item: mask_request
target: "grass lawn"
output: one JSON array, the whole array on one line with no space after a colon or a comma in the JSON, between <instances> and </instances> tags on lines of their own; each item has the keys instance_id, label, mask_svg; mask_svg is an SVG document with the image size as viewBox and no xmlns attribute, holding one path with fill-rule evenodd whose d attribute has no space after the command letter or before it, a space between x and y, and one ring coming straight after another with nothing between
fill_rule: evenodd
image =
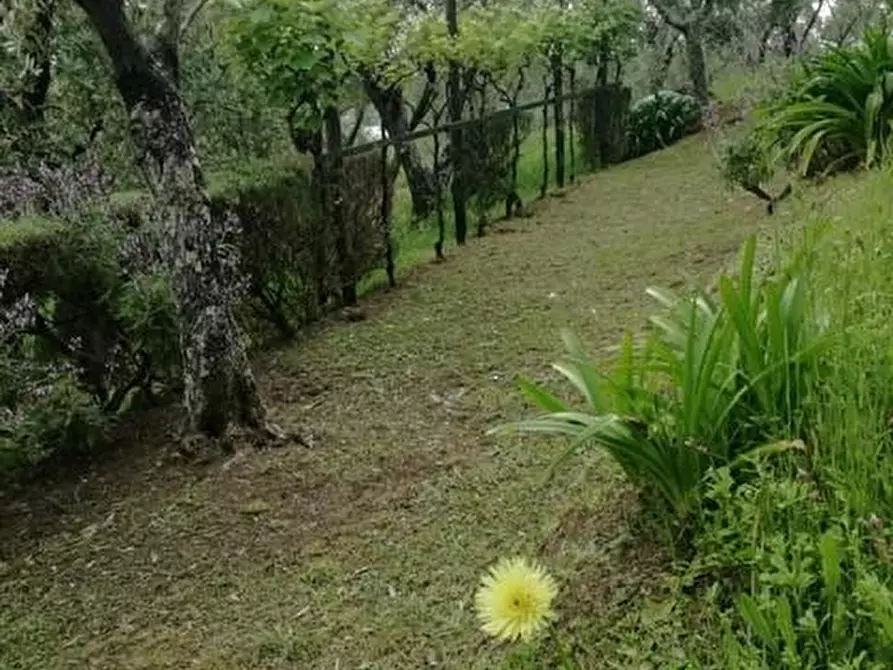
<instances>
[{"instance_id":1,"label":"grass lawn","mask_svg":"<svg viewBox=\"0 0 893 670\"><path fill-rule=\"evenodd\" d=\"M260 364L263 389L276 421L305 435L312 444L184 463L175 459L163 413L145 418L126 438L136 443L82 472L0 497L0 668L264 668L414 670L421 668L489 669L501 667L542 668L519 652L496 647L477 630L471 599L482 571L498 557L519 553L539 558L561 584L560 624L593 668L656 667L681 651L683 632L655 623L673 618L660 601L668 568L656 542L636 533L635 498L613 467L593 452L544 483L544 474L563 445L543 440L485 437L486 429L526 412L512 383L516 372L542 379L560 352L559 328L571 326L591 349L607 356L624 331L640 327L650 306L643 290L653 284L675 286L712 278L751 232L785 227L790 208L768 220L759 201L724 189L703 137L693 137L667 150L586 178L580 186L538 205L532 218L507 222L440 264L424 264L406 273L398 290L369 297L363 323L329 323L294 347L268 355Z\"/></svg>"}]
</instances>

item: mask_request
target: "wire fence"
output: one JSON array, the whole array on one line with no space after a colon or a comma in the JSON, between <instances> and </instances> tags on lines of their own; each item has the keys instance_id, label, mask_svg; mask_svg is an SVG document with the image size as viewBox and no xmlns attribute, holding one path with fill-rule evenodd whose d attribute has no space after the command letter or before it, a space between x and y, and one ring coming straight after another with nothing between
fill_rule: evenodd
<instances>
[{"instance_id":1,"label":"wire fence","mask_svg":"<svg viewBox=\"0 0 893 670\"><path fill-rule=\"evenodd\" d=\"M398 135L388 134L383 121L378 124L379 139L347 146L343 140L334 145L330 136L322 144L324 148L315 158L315 178L321 186L322 206L337 237L335 245L341 268L343 302L348 305L355 301L359 267L350 267L351 247L361 242L356 235L375 235L379 238L381 262L391 286L395 285L395 225L411 227L436 226L437 236L433 251L438 259L444 259L448 228L452 228L457 245L465 244L471 228L480 237L494 219L522 214L531 199L546 197L551 188L562 188L575 182L581 169L592 165L591 157L581 157L577 139L587 131L581 127L580 102L591 97L590 91L573 92L495 109L494 102L483 97L466 105L466 118L456 122L444 122L445 106L431 108L428 122L415 130ZM347 135L350 140L360 136L356 126Z\"/></svg>"}]
</instances>

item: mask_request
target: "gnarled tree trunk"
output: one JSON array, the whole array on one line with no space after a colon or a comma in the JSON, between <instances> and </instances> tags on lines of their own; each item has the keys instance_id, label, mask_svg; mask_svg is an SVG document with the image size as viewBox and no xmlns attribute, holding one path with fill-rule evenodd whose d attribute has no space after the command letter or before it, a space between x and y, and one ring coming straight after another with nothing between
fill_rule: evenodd
<instances>
[{"instance_id":1,"label":"gnarled tree trunk","mask_svg":"<svg viewBox=\"0 0 893 670\"><path fill-rule=\"evenodd\" d=\"M101 37L112 62L116 84L131 117L131 132L145 173L156 198L156 209L163 239L162 252L171 272L178 309L184 377L184 398L189 430L220 437L233 422L260 429L265 423L265 412L249 365L242 334L235 317L232 281L236 262L227 251L225 223L212 219L209 198L183 103L172 80L134 36L120 0L77 0Z\"/></svg>"},{"instance_id":2,"label":"gnarled tree trunk","mask_svg":"<svg viewBox=\"0 0 893 670\"><path fill-rule=\"evenodd\" d=\"M694 95L704 107L709 103L709 95L706 60L704 51L701 25L689 25L684 32L690 77Z\"/></svg>"},{"instance_id":3,"label":"gnarled tree trunk","mask_svg":"<svg viewBox=\"0 0 893 670\"><path fill-rule=\"evenodd\" d=\"M432 172L426 168L416 147L412 142L404 142L396 141L395 147L400 165L406 176L411 196L413 209L413 217L418 220L427 218L434 210L436 189ZM407 118L402 90L399 86L384 86L373 76L364 76L364 87L369 98L380 117L383 126L392 140L398 140L413 130Z\"/></svg>"}]
</instances>

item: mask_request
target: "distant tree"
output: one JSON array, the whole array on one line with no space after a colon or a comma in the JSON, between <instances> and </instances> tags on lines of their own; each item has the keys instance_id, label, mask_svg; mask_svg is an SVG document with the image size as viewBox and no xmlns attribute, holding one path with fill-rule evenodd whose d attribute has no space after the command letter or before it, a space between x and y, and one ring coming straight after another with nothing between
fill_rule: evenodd
<instances>
[{"instance_id":1,"label":"distant tree","mask_svg":"<svg viewBox=\"0 0 893 670\"><path fill-rule=\"evenodd\" d=\"M705 53L705 29L713 15L716 5L716 0L651 0L651 4L665 21L682 35L685 41L690 81L694 95L702 105L706 105L709 99L708 76Z\"/></svg>"}]
</instances>

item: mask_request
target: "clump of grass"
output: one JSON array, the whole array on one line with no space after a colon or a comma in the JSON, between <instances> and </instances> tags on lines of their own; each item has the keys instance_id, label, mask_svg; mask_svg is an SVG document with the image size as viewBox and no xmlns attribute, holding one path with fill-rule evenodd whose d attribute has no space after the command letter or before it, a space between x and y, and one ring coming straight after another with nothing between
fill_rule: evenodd
<instances>
[{"instance_id":1,"label":"clump of grass","mask_svg":"<svg viewBox=\"0 0 893 670\"><path fill-rule=\"evenodd\" d=\"M665 310L651 319L654 328L644 345L637 347L629 336L614 372L601 372L588 358L578 340L566 332L564 338L570 359L554 366L586 398L587 410L577 411L541 386L522 379L521 391L545 413L538 418L509 425L502 430L571 435L567 456L592 443L605 448L632 480L648 491L655 491L681 519L693 510L703 478L711 468L736 464L753 453L778 450L778 440L798 438L803 405L809 394L811 374L827 340L808 305L809 254L801 255L776 277L757 284L754 274L756 240L752 237L744 247L739 277L721 277L718 298L703 293L683 299L666 290L651 288L648 292Z\"/></svg>"}]
</instances>

